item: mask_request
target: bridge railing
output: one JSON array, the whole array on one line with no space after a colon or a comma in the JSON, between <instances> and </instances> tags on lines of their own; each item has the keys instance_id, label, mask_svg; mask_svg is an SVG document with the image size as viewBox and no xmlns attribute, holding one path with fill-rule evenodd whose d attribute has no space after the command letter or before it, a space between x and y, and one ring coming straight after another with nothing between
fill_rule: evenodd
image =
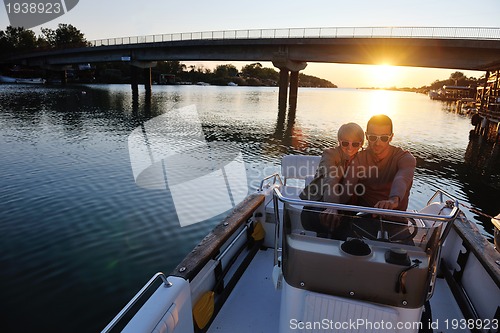
<instances>
[{"instance_id":1,"label":"bridge railing","mask_svg":"<svg viewBox=\"0 0 500 333\"><path fill-rule=\"evenodd\" d=\"M92 46L99 46L120 45L144 43L199 40L220 40L253 39L296 38L419 38L442 39L464 39L487 40L500 40L500 28L470 27L329 27L324 28L299 28L265 29L233 30L163 34L102 39L89 41Z\"/></svg>"}]
</instances>

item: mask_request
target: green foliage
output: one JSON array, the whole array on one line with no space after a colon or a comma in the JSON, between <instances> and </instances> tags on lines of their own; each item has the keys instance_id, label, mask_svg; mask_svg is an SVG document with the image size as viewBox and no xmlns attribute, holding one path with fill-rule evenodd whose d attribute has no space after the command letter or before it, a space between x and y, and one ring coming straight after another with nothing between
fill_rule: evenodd
<instances>
[{"instance_id":1,"label":"green foliage","mask_svg":"<svg viewBox=\"0 0 500 333\"><path fill-rule=\"evenodd\" d=\"M87 42L82 32L78 29L70 24L59 24L57 29L41 28L42 35L37 37L33 31L22 27L15 27L9 26L4 30L6 31L0 30L0 53L5 54L17 52L25 52L38 49L44 49L48 47L78 47L87 46Z\"/></svg>"},{"instance_id":2,"label":"green foliage","mask_svg":"<svg viewBox=\"0 0 500 333\"><path fill-rule=\"evenodd\" d=\"M19 52L24 52L32 49L37 46L37 39L33 31L24 29L23 27L16 27L8 26L5 31L0 31L0 49L2 53Z\"/></svg>"},{"instance_id":3,"label":"green foliage","mask_svg":"<svg viewBox=\"0 0 500 333\"><path fill-rule=\"evenodd\" d=\"M230 78L235 77L238 75L238 71L236 67L235 66L231 64L226 64L228 65L219 65L215 68L214 73L215 77L220 78Z\"/></svg>"},{"instance_id":4,"label":"green foliage","mask_svg":"<svg viewBox=\"0 0 500 333\"><path fill-rule=\"evenodd\" d=\"M252 81L251 79L252 85L256 85L255 80L263 82L268 81L274 82L278 82L279 78L279 73L272 68L268 68L262 67L261 63L253 63L244 66L241 71L242 76L245 78L254 79Z\"/></svg>"},{"instance_id":5,"label":"green foliage","mask_svg":"<svg viewBox=\"0 0 500 333\"><path fill-rule=\"evenodd\" d=\"M426 88L432 90L436 90L441 88L446 85L447 86L467 86L476 87L481 82L477 79L472 77L467 77L461 72L457 71L450 75L449 79L445 80L437 80L428 86L423 87L421 88Z\"/></svg>"},{"instance_id":6,"label":"green foliage","mask_svg":"<svg viewBox=\"0 0 500 333\"><path fill-rule=\"evenodd\" d=\"M337 86L331 82L325 79L323 79L313 76L308 75L301 73L299 73L299 85L303 87L320 87L337 88Z\"/></svg>"},{"instance_id":7,"label":"green foliage","mask_svg":"<svg viewBox=\"0 0 500 333\"><path fill-rule=\"evenodd\" d=\"M160 73L170 74L177 75L177 76L183 73L186 68L186 65L181 63L178 61L161 61L163 62L158 62L156 67L155 70Z\"/></svg>"},{"instance_id":8,"label":"green foliage","mask_svg":"<svg viewBox=\"0 0 500 333\"><path fill-rule=\"evenodd\" d=\"M86 41L82 32L78 29L70 24L59 24L57 29L53 30L48 28L42 28L42 33L46 40L48 44L53 47L70 46L86 46Z\"/></svg>"}]
</instances>

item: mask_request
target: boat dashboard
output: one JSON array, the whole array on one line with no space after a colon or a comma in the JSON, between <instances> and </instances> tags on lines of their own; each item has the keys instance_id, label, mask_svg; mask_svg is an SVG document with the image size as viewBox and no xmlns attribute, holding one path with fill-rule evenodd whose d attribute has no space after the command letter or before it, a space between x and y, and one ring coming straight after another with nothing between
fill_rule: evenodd
<instances>
[{"instance_id":1,"label":"boat dashboard","mask_svg":"<svg viewBox=\"0 0 500 333\"><path fill-rule=\"evenodd\" d=\"M275 208L279 206L276 200L282 203L282 212L277 213L276 219L281 220L282 230L280 234L282 247L280 251L280 263L285 281L293 287L325 294L405 308L420 308L432 295L441 244L448 228L458 211L453 205L433 213L404 212L366 207L319 203L284 197L278 187L274 191ZM300 218L307 209L309 214L335 214L336 225L328 235L308 232L300 227ZM322 208L311 210L311 207Z\"/></svg>"}]
</instances>

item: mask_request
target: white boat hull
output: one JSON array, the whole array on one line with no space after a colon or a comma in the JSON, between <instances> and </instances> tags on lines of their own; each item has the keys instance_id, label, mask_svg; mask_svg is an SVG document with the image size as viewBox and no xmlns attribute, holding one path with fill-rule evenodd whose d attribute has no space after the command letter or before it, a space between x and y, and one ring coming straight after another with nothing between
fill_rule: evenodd
<instances>
[{"instance_id":1,"label":"white boat hull","mask_svg":"<svg viewBox=\"0 0 500 333\"><path fill-rule=\"evenodd\" d=\"M45 80L41 78L16 78L5 76L0 75L0 83L12 83L31 84L41 84L45 83Z\"/></svg>"}]
</instances>

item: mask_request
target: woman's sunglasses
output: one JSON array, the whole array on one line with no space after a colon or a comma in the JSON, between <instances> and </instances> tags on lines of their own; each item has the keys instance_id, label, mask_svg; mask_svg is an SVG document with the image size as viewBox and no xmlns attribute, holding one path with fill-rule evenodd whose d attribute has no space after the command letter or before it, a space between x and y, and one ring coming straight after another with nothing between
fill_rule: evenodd
<instances>
[{"instance_id":1,"label":"woman's sunglasses","mask_svg":"<svg viewBox=\"0 0 500 333\"><path fill-rule=\"evenodd\" d=\"M375 142L378 140L379 140L385 143L386 141L387 143L392 136L392 134L390 135L366 135L367 139L371 142Z\"/></svg>"},{"instance_id":2,"label":"woman's sunglasses","mask_svg":"<svg viewBox=\"0 0 500 333\"><path fill-rule=\"evenodd\" d=\"M341 146L344 147L348 147L350 145L354 148L359 148L362 144L362 142L356 142L344 141L340 141Z\"/></svg>"}]
</instances>

